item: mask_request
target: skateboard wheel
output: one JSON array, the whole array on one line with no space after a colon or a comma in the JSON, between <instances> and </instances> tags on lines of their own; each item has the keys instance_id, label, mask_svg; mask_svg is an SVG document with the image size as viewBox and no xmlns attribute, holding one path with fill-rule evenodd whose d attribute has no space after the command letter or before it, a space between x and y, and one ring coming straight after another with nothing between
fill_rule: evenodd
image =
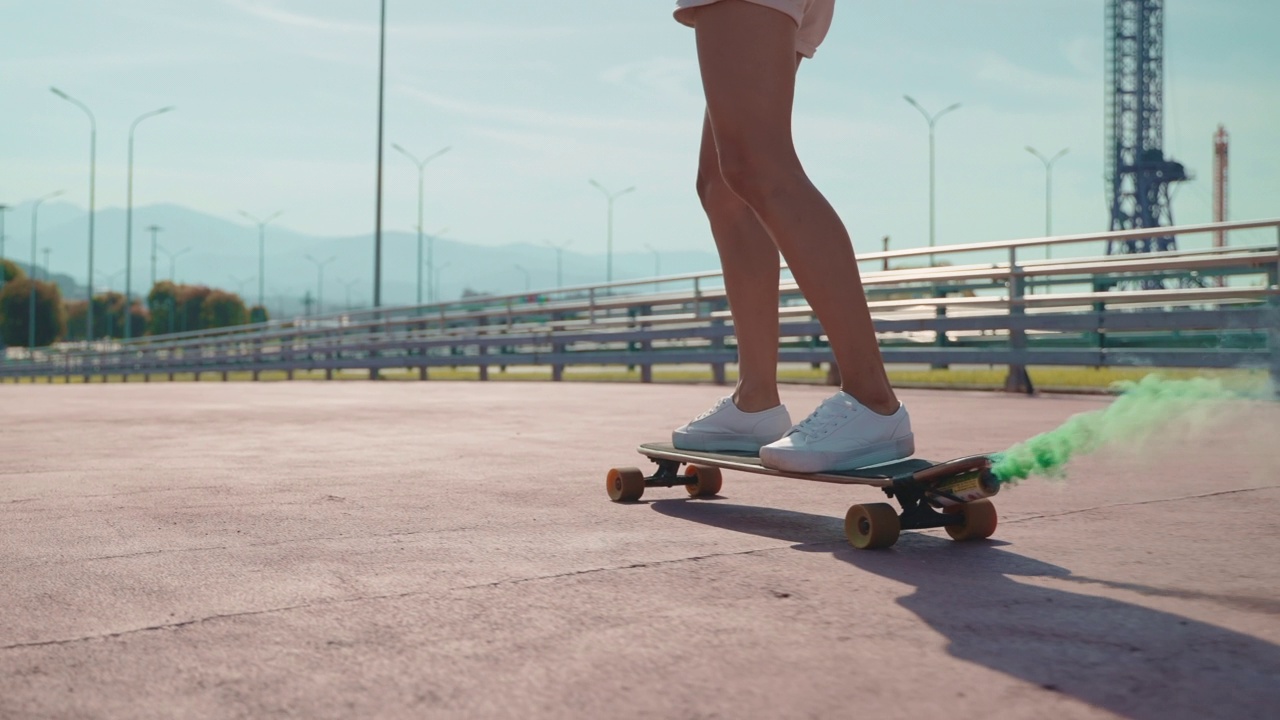
<instances>
[{"instance_id":1,"label":"skateboard wheel","mask_svg":"<svg viewBox=\"0 0 1280 720\"><path fill-rule=\"evenodd\" d=\"M845 522L845 530L848 540L857 549L874 549L890 547L897 541L901 530L901 523L898 515L891 504L884 503L854 505L847 511Z\"/></svg>"},{"instance_id":2,"label":"skateboard wheel","mask_svg":"<svg viewBox=\"0 0 1280 720\"><path fill-rule=\"evenodd\" d=\"M628 502L637 500L643 495L645 488L645 476L639 469L632 467L612 468L607 474L607 490L611 499L616 502Z\"/></svg>"},{"instance_id":3,"label":"skateboard wheel","mask_svg":"<svg viewBox=\"0 0 1280 720\"><path fill-rule=\"evenodd\" d=\"M695 478L694 482L685 485L688 494L692 497L708 497L716 495L722 487L722 474L720 468L707 466L687 465L687 472Z\"/></svg>"},{"instance_id":4,"label":"skateboard wheel","mask_svg":"<svg viewBox=\"0 0 1280 720\"><path fill-rule=\"evenodd\" d=\"M993 504L988 499L982 499L944 508L944 512L948 514L962 514L964 519L962 524L945 525L945 529L952 539L959 541L977 540L988 538L995 532L997 525L997 514Z\"/></svg>"}]
</instances>

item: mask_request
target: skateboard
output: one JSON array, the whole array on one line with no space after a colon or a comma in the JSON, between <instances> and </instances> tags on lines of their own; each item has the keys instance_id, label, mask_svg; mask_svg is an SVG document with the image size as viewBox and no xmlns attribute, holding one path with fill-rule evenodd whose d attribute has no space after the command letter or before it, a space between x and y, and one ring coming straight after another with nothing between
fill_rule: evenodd
<instances>
[{"instance_id":1,"label":"skateboard","mask_svg":"<svg viewBox=\"0 0 1280 720\"><path fill-rule=\"evenodd\" d=\"M989 538L996 530L997 516L989 498L998 493L999 484L990 471L991 459L985 455L975 455L937 463L915 458L854 470L814 473L792 473L764 467L756 453L710 452L680 450L669 443L649 443L638 446L638 452L657 464L656 473L649 475L634 467L619 467L609 470L606 483L609 496L614 502L633 502L641 498L646 488L684 486L691 498L715 496L722 488L722 469L749 473L827 483L878 487L903 508L900 513L889 503L856 504L847 510L844 527L847 539L858 549L886 548L896 543L902 529L943 528L957 542Z\"/></svg>"}]
</instances>

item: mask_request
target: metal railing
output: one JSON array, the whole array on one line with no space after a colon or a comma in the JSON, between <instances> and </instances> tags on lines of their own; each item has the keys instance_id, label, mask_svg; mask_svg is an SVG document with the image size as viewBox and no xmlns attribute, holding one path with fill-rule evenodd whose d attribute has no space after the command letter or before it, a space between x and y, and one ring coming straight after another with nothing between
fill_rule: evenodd
<instances>
[{"instance_id":1,"label":"metal railing","mask_svg":"<svg viewBox=\"0 0 1280 720\"><path fill-rule=\"evenodd\" d=\"M886 363L1008 365L1007 390L1030 391L1027 365L1265 368L1280 382L1280 219L933 247L864 254L859 264L879 263L882 269L862 273ZM549 365L556 381L572 365L622 365L640 367L641 381L651 381L655 364L709 364L716 382L725 382L725 366L736 361L732 322L720 272L713 271L416 306L386 308L110 342L68 343L32 351L10 349L8 360L0 364L0 378L142 376L157 374L248 372L255 380L265 371L324 371L327 378L347 370L415 369L424 380L432 367L476 367L484 380L492 366ZM1263 228L1277 231L1278 242L1153 254L1019 260L1030 249L1160 236L1179 236ZM784 266L780 312L780 360L818 364L832 361L821 327ZM998 262L889 269L889 260L968 254L1003 255Z\"/></svg>"}]
</instances>

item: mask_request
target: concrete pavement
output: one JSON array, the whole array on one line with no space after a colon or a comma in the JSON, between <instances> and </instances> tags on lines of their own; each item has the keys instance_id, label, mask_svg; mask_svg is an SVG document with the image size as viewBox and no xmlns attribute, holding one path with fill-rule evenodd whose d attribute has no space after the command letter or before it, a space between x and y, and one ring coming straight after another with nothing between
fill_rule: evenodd
<instances>
[{"instance_id":1,"label":"concrete pavement","mask_svg":"<svg viewBox=\"0 0 1280 720\"><path fill-rule=\"evenodd\" d=\"M942 531L909 532L889 551L853 551L840 529L848 504L882 500L877 491L728 473L720 498L688 501L680 489L650 489L639 504L612 504L603 489L608 467L646 464L633 448L706 408L724 389L709 386L438 382L0 386L0 718L437 718L915 718L926 716L1021 718L1273 718L1280 698L1280 405L1240 402L1210 419L1175 424L1145 448L1107 451L1073 463L1064 482L1029 481L996 497L1002 523L991 542L953 544ZM1107 398L905 391L922 456L944 458L999 449L1108 402ZM787 387L783 399L801 417L829 392L824 387Z\"/></svg>"}]
</instances>

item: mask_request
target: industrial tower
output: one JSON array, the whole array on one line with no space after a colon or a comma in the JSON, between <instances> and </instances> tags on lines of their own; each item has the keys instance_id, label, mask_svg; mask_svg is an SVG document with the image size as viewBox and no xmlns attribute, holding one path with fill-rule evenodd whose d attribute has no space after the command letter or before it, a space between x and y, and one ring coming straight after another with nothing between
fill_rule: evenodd
<instances>
[{"instance_id":1,"label":"industrial tower","mask_svg":"<svg viewBox=\"0 0 1280 720\"><path fill-rule=\"evenodd\" d=\"M1107 179L1110 196L1110 229L1121 230L1168 226L1173 224L1170 190L1171 184L1190 179L1183 165L1165 157L1163 150L1163 33L1164 0L1107 0L1106 27L1109 38L1106 70L1111 84L1107 110ZM1175 238L1171 236L1138 240L1108 241L1108 254L1166 251L1175 249Z\"/></svg>"}]
</instances>

